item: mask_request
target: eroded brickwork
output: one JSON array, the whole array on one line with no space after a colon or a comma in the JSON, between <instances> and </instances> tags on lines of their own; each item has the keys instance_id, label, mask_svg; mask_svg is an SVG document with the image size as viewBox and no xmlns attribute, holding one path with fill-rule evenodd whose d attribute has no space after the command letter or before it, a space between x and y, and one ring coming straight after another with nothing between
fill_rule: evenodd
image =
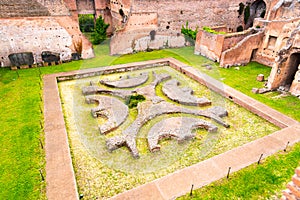
<instances>
[{"instance_id":1,"label":"eroded brickwork","mask_svg":"<svg viewBox=\"0 0 300 200\"><path fill-rule=\"evenodd\" d=\"M288 183L287 188L287 189L283 191L283 198L282 196L281 200L291 200L300 199L300 167L298 167L297 169L296 167L295 173L292 178L292 181Z\"/></svg>"},{"instance_id":2,"label":"eroded brickwork","mask_svg":"<svg viewBox=\"0 0 300 200\"><path fill-rule=\"evenodd\" d=\"M83 47L82 54L82 58L90 58L94 56L92 46L88 40L83 36L79 29L78 21L76 21L77 17L72 16L72 12L77 12L77 8L76 1L70 1L54 0L50 1L44 0L39 0L35 1L31 0L27 1L23 0L19 1L14 1L0 0L0 27L1 39L0 62L1 66L10 66L11 64L7 56L13 53L30 52L34 54L34 63L41 62L41 51L50 51L60 53L61 60L67 60L71 59L71 54L76 52L75 46L81 43Z\"/></svg>"},{"instance_id":3,"label":"eroded brickwork","mask_svg":"<svg viewBox=\"0 0 300 200\"><path fill-rule=\"evenodd\" d=\"M300 2L297 0L281 0L265 2L258 0L250 4L250 8L257 8L259 13L266 2L266 12L263 19L261 15L257 18L253 19L253 26L242 33L214 34L203 31L199 31L196 41L195 50L195 54L201 54L213 60L220 62L220 66L227 67L237 65L244 65L251 61L256 61L266 65L272 67L272 70L268 80L267 86L269 90L273 90L282 86L286 91L290 91L294 96L300 96L300 71L299 67L300 63ZM247 27L247 22L243 27Z\"/></svg>"},{"instance_id":4,"label":"eroded brickwork","mask_svg":"<svg viewBox=\"0 0 300 200\"><path fill-rule=\"evenodd\" d=\"M235 30L239 25L243 24L243 18L239 17L238 11L240 3L233 0L222 1L204 0L206 1L194 0L166 0L162 1L154 0L137 0L131 2L131 10L129 10L128 23L120 27L116 27L116 31L111 41L111 54L120 54L143 50L148 48L155 49L167 47L181 47L188 44L181 32L182 26L189 22L189 26L193 29L197 27L227 25L228 30ZM151 40L150 33L151 31L155 31L155 38ZM118 12L114 12L113 18L118 18L120 14ZM244 0L240 2L247 4ZM122 44L120 45L120 40L122 40ZM121 8L115 8L116 10Z\"/></svg>"}]
</instances>

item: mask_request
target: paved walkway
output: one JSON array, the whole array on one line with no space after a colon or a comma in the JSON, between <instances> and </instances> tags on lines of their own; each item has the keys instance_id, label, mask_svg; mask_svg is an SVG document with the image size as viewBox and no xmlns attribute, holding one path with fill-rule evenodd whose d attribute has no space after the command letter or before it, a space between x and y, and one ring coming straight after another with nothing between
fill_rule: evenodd
<instances>
[{"instance_id":1,"label":"paved walkway","mask_svg":"<svg viewBox=\"0 0 300 200\"><path fill-rule=\"evenodd\" d=\"M47 196L49 200L56 199L78 199L76 184L63 117L57 86L57 79L63 80L71 77L75 78L100 74L105 69L115 69L122 70L138 66L142 68L150 67L156 63L167 63L172 67L182 72L217 92L230 99L278 126L283 129L272 134L211 158L148 183L118 195L110 199L131 199L144 200L173 199L189 192L193 183L195 189L201 187L226 176L230 166L232 172L237 171L258 161L262 153L264 158L277 152L284 149L288 143L292 145L300 141L300 123L243 94L200 72L172 58L131 64L121 65L113 67L102 68L56 74L44 77L45 136L46 146L46 168Z\"/></svg>"}]
</instances>

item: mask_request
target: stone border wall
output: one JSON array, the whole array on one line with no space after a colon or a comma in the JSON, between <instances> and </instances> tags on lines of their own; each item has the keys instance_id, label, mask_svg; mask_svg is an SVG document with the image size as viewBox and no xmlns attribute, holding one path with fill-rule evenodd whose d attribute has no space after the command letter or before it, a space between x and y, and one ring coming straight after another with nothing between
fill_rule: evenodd
<instances>
[{"instance_id":1,"label":"stone border wall","mask_svg":"<svg viewBox=\"0 0 300 200\"><path fill-rule=\"evenodd\" d=\"M157 199L169 199L177 197L189 192L191 184L195 184L195 188L201 187L211 182L226 176L229 163L233 167L232 171L237 171L255 162L263 151L265 156L271 155L286 146L286 142L289 141L291 145L300 140L299 134L300 130L299 122L284 115L216 80L202 73L190 66L184 64L173 58L163 59L105 67L53 74L44 76L43 100L44 102L44 122L46 162L46 192L48 200L59 199L79 199L76 182L69 146L67 133L64 120L58 88L57 81L61 81L88 77L108 73L130 71L143 68L148 68L168 65L188 76L218 93L264 118L283 129L270 135L232 150L179 171L116 196L111 199L124 199L128 198L135 199L153 199L156 195ZM208 170L212 173L205 173L209 176L204 177L202 172ZM235 160L238 154L242 160ZM245 156L241 156L241 152L244 152ZM217 166L212 168L206 165ZM220 171L222 166L222 172Z\"/></svg>"}]
</instances>

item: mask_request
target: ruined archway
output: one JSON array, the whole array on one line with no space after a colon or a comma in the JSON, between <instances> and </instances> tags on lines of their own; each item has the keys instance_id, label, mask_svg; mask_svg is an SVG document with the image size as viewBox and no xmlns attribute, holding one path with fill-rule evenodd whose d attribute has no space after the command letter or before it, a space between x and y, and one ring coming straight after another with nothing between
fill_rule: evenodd
<instances>
[{"instance_id":1,"label":"ruined archway","mask_svg":"<svg viewBox=\"0 0 300 200\"><path fill-rule=\"evenodd\" d=\"M286 85L290 85L289 91L294 95L296 96L300 96L300 52L299 52L291 55L288 60L288 69L286 77Z\"/></svg>"},{"instance_id":2,"label":"ruined archway","mask_svg":"<svg viewBox=\"0 0 300 200\"><path fill-rule=\"evenodd\" d=\"M286 77L285 81L285 85L290 85L293 81L296 73L298 69L298 67L300 63L300 52L296 53L292 53L287 62L288 63L287 66L287 70L285 75Z\"/></svg>"},{"instance_id":3,"label":"ruined archway","mask_svg":"<svg viewBox=\"0 0 300 200\"><path fill-rule=\"evenodd\" d=\"M249 29L248 28L253 26L254 19L257 18L264 18L266 13L266 3L262 0L257 0L251 4L246 6L244 13L244 15L245 29Z\"/></svg>"}]
</instances>

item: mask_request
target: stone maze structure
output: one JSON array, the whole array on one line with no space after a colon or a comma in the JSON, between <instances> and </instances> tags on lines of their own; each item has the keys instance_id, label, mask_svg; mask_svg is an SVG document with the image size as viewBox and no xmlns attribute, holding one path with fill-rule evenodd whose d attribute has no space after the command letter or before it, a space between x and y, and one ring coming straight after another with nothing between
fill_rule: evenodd
<instances>
[{"instance_id":1,"label":"stone maze structure","mask_svg":"<svg viewBox=\"0 0 300 200\"><path fill-rule=\"evenodd\" d=\"M120 77L120 80L108 81L102 80L98 83L108 86L113 89L104 89L97 85L83 87L82 92L86 97L86 103L96 103L99 105L95 108L91 108L92 117L105 116L109 119L104 125L100 125L99 129L101 134L107 134L121 125L126 119L128 115L128 107L122 102L113 96L121 97L124 101L134 94L145 95L146 101L138 103L137 109L138 113L136 118L126 129L122 131L122 135L109 138L106 142L107 147L110 152L123 146L127 147L135 158L139 158L139 152L136 145L136 141L139 131L144 124L158 116L166 114L183 113L200 116L211 119L225 127L230 126L221 119L229 114L224 108L218 106L208 108L203 110L188 108L179 105L185 105L201 107L210 105L211 103L207 98L198 98L192 95L193 91L189 88L177 88L179 82L168 74L158 74L153 72L153 79L151 83L145 85L146 80L149 78L148 73L143 73L139 76L126 78ZM217 126L204 120L188 117L177 117L175 118L169 118L158 123L151 128L148 135L148 140L149 150L152 152L160 150L159 141L164 138L176 138L179 142L196 136L191 131L197 128L204 128L210 132L215 132L218 128ZM168 81L163 86L166 96L171 100L180 104L166 102L163 98L156 95L156 86L164 81ZM114 90L114 88L132 88L132 90ZM110 97L104 96L100 94L110 94Z\"/></svg>"}]
</instances>

